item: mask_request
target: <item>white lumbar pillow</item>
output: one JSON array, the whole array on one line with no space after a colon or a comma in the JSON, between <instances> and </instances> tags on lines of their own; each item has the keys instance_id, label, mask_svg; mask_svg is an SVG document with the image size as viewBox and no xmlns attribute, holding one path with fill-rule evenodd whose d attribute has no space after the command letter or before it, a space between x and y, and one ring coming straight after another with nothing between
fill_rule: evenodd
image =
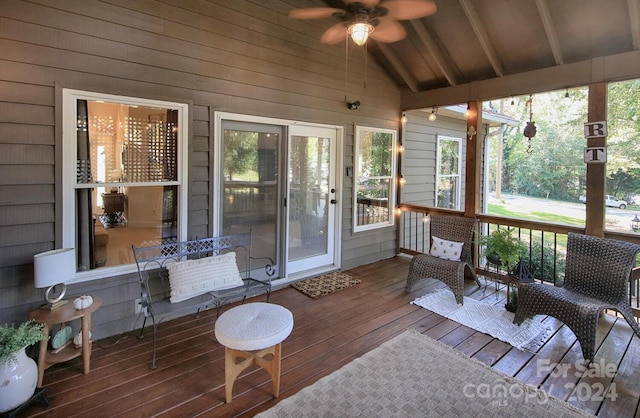
<instances>
[{"instance_id":1,"label":"white lumbar pillow","mask_svg":"<svg viewBox=\"0 0 640 418\"><path fill-rule=\"evenodd\" d=\"M170 302L175 303L212 291L236 287L244 284L240 275L236 262L236 256L235 251L223 254L194 260L188 260L175 263L167 266L171 291L170 294Z\"/></svg>"},{"instance_id":2,"label":"white lumbar pillow","mask_svg":"<svg viewBox=\"0 0 640 418\"><path fill-rule=\"evenodd\" d=\"M462 242L449 241L433 236L433 242L430 251L430 255L440 258L455 261L460 261L463 246Z\"/></svg>"}]
</instances>

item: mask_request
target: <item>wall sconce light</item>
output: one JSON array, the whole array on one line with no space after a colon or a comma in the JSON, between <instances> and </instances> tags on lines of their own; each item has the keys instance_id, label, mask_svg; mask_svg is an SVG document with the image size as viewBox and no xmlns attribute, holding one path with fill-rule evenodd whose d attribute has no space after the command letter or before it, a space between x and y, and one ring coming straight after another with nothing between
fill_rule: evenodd
<instances>
[{"instance_id":1,"label":"wall sconce light","mask_svg":"<svg viewBox=\"0 0 640 418\"><path fill-rule=\"evenodd\" d=\"M360 108L361 103L359 100L355 100L357 101L347 103L347 107L351 110L356 110Z\"/></svg>"},{"instance_id":2,"label":"wall sconce light","mask_svg":"<svg viewBox=\"0 0 640 418\"><path fill-rule=\"evenodd\" d=\"M407 124L408 118L407 120L406 112L402 112L401 123L405 124L406 122Z\"/></svg>"},{"instance_id":3,"label":"wall sconce light","mask_svg":"<svg viewBox=\"0 0 640 418\"><path fill-rule=\"evenodd\" d=\"M402 186L406 184L406 180L402 174L400 174L399 183Z\"/></svg>"},{"instance_id":4,"label":"wall sconce light","mask_svg":"<svg viewBox=\"0 0 640 418\"><path fill-rule=\"evenodd\" d=\"M396 207L395 212L396 215L398 216L402 215L402 209L400 207Z\"/></svg>"},{"instance_id":5,"label":"wall sconce light","mask_svg":"<svg viewBox=\"0 0 640 418\"><path fill-rule=\"evenodd\" d=\"M47 304L42 306L43 309L52 310L56 309L67 303L63 298L66 292L66 286L64 282L70 279L75 273L75 265L76 261L74 248L65 248L63 249L53 250L37 254L33 256L34 270L34 286L37 288L47 288L45 295ZM60 289L58 296L54 297L52 294L56 288Z\"/></svg>"},{"instance_id":6,"label":"wall sconce light","mask_svg":"<svg viewBox=\"0 0 640 418\"><path fill-rule=\"evenodd\" d=\"M433 122L434 121L437 119L437 107L433 107L431 112L428 117L428 120Z\"/></svg>"},{"instance_id":7,"label":"wall sconce light","mask_svg":"<svg viewBox=\"0 0 640 418\"><path fill-rule=\"evenodd\" d=\"M403 144L400 144L398 148L398 152L400 153L404 152L405 149Z\"/></svg>"}]
</instances>

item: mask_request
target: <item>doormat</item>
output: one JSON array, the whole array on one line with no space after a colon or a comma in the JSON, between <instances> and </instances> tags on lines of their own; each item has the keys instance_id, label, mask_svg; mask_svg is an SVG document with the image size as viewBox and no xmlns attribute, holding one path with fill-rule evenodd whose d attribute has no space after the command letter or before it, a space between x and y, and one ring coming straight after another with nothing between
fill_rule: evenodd
<instances>
[{"instance_id":1,"label":"doormat","mask_svg":"<svg viewBox=\"0 0 640 418\"><path fill-rule=\"evenodd\" d=\"M359 284L361 281L347 274L339 272L333 272L320 276L293 283L291 286L306 295L312 298L316 298Z\"/></svg>"}]
</instances>

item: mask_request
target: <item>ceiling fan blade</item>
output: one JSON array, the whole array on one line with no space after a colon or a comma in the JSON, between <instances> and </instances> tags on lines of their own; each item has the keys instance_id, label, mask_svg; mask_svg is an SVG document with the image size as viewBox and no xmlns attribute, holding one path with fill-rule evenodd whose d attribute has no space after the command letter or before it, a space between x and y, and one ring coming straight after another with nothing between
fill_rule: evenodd
<instances>
[{"instance_id":1,"label":"ceiling fan blade","mask_svg":"<svg viewBox=\"0 0 640 418\"><path fill-rule=\"evenodd\" d=\"M406 36L406 31L402 25L395 20L384 18L380 18L378 24L375 28L373 32L371 32L369 36L373 39L380 42L386 43L390 43L398 41L402 39Z\"/></svg>"},{"instance_id":2,"label":"ceiling fan blade","mask_svg":"<svg viewBox=\"0 0 640 418\"><path fill-rule=\"evenodd\" d=\"M334 44L339 42L345 39L346 35L346 29L344 23L339 23L332 26L324 32L320 40L322 43L329 44Z\"/></svg>"},{"instance_id":3,"label":"ceiling fan blade","mask_svg":"<svg viewBox=\"0 0 640 418\"><path fill-rule=\"evenodd\" d=\"M381 1L379 0L344 0L342 1L346 4L355 3L361 3L368 7L373 7L379 3Z\"/></svg>"},{"instance_id":4,"label":"ceiling fan blade","mask_svg":"<svg viewBox=\"0 0 640 418\"><path fill-rule=\"evenodd\" d=\"M433 14L437 11L437 6L433 1L429 0L387 0L380 4L380 7L384 7L389 11L386 17L399 20L409 20L427 16Z\"/></svg>"},{"instance_id":5,"label":"ceiling fan blade","mask_svg":"<svg viewBox=\"0 0 640 418\"><path fill-rule=\"evenodd\" d=\"M303 9L294 9L289 12L289 17L297 19L310 19L327 18L332 16L337 13L344 14L345 11L343 9L333 8L305 8Z\"/></svg>"}]
</instances>

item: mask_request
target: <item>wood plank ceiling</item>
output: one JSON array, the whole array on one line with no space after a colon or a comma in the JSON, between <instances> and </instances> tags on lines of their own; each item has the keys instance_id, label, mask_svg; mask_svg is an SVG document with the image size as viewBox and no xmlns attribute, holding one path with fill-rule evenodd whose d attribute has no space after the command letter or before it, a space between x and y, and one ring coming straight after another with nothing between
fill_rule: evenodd
<instances>
[{"instance_id":1,"label":"wood plank ceiling","mask_svg":"<svg viewBox=\"0 0 640 418\"><path fill-rule=\"evenodd\" d=\"M370 41L369 51L407 93L418 93L505 77L633 51L640 49L640 0L434 0L437 6L437 13L424 18L401 22L407 32L407 37L395 43L385 44ZM341 0L323 0L324 4L331 7L345 7ZM557 88L572 87L566 80Z\"/></svg>"}]
</instances>

